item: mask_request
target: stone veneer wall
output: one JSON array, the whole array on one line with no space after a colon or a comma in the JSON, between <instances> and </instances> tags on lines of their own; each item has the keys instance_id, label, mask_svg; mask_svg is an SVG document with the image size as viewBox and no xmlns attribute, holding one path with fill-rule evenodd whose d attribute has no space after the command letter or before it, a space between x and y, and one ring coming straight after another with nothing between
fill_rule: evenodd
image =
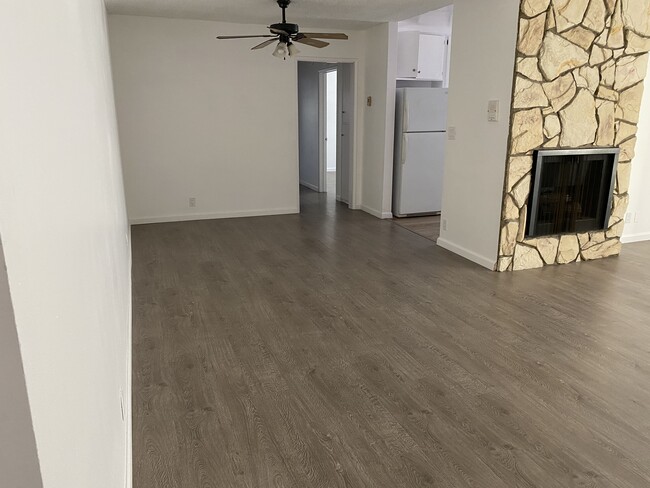
<instances>
[{"instance_id":1,"label":"stone veneer wall","mask_svg":"<svg viewBox=\"0 0 650 488\"><path fill-rule=\"evenodd\" d=\"M624 218L629 199L628 192L631 162L634 154L637 127L650 46L650 0L522 0L513 93L509 155L506 171L497 271L518 270L606 257L620 253ZM528 239L524 236L534 150L541 148L581 148L618 146L621 151L611 217L606 231Z\"/></svg>"}]
</instances>

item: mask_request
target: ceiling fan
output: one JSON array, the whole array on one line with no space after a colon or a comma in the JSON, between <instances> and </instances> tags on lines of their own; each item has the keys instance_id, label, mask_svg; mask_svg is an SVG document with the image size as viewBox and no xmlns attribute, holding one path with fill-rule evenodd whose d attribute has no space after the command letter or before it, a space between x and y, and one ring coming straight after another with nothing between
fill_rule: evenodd
<instances>
[{"instance_id":1,"label":"ceiling fan","mask_svg":"<svg viewBox=\"0 0 650 488\"><path fill-rule=\"evenodd\" d=\"M225 36L217 36L217 39L269 38L251 49L253 50L261 49L278 41L277 45L273 53L274 56L284 59L288 56L294 56L300 52L294 44L294 42L303 44L318 48L324 48L330 44L320 39L345 40L349 39L346 34L338 33L300 33L298 24L287 23L286 18L286 9L292 0L277 0L278 5L282 10L282 22L270 25L269 28L271 35L261 35Z\"/></svg>"}]
</instances>

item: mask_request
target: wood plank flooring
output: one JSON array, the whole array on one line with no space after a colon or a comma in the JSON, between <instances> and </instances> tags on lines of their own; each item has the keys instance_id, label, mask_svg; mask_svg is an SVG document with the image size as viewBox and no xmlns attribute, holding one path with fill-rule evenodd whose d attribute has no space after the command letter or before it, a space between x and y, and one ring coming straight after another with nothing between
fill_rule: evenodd
<instances>
[{"instance_id":1,"label":"wood plank flooring","mask_svg":"<svg viewBox=\"0 0 650 488\"><path fill-rule=\"evenodd\" d=\"M135 488L291 487L438 487L640 488L650 486L650 243L625 245L622 257L509 274L492 273L437 247L434 243L387 221L351 211L321 194L305 191L301 215L133 226L134 276L134 484Z\"/></svg>"},{"instance_id":2,"label":"wood plank flooring","mask_svg":"<svg viewBox=\"0 0 650 488\"><path fill-rule=\"evenodd\" d=\"M400 226L432 241L436 241L440 235L441 217L440 215L436 215L432 216L409 217L399 218L394 218L393 221L395 224Z\"/></svg>"}]
</instances>

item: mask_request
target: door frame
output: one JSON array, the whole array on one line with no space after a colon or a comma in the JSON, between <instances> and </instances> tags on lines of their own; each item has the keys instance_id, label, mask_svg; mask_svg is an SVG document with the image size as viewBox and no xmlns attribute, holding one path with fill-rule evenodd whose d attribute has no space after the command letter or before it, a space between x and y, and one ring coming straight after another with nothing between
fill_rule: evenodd
<instances>
[{"instance_id":1,"label":"door frame","mask_svg":"<svg viewBox=\"0 0 650 488\"><path fill-rule=\"evenodd\" d=\"M318 186L319 192L327 192L327 145L326 141L327 135L327 74L331 72L338 72L338 63L330 67L319 70L319 158L319 179ZM339 188L338 181L339 145L337 139L337 193ZM336 131L338 135L339 128L337 119ZM339 96L337 86L337 97ZM337 101L337 112L339 110Z\"/></svg>"},{"instance_id":2,"label":"door frame","mask_svg":"<svg viewBox=\"0 0 650 488\"><path fill-rule=\"evenodd\" d=\"M348 205L351 209L361 209L361 187L360 162L362 157L360 139L360 128L363 124L363 107L359 107L359 75L360 63L358 58L334 57L322 57L298 55L294 64L295 87L297 91L298 83L298 62L302 61L307 62L346 64L352 65L352 76L353 80L351 93L353 99L351 104L354 108L354 114L352 126L352 157L350 161L349 175L350 201ZM296 103L296 119L298 118L297 107ZM296 145L300 144L297 138ZM299 186L299 176L297 183ZM340 143L336 146L340 147Z\"/></svg>"}]
</instances>

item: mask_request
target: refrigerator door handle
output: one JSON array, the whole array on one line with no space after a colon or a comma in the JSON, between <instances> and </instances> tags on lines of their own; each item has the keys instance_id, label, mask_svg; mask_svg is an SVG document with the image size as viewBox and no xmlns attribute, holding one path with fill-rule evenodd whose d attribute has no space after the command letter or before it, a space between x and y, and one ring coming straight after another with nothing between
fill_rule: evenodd
<instances>
[{"instance_id":1,"label":"refrigerator door handle","mask_svg":"<svg viewBox=\"0 0 650 488\"><path fill-rule=\"evenodd\" d=\"M403 107L402 132L408 132L409 118L409 111L408 106L409 106L408 102L408 98L406 95L404 96Z\"/></svg>"},{"instance_id":2,"label":"refrigerator door handle","mask_svg":"<svg viewBox=\"0 0 650 488\"><path fill-rule=\"evenodd\" d=\"M402 146L401 155L401 161L400 161L402 166L405 165L407 157L408 138L408 134L403 134Z\"/></svg>"}]
</instances>

